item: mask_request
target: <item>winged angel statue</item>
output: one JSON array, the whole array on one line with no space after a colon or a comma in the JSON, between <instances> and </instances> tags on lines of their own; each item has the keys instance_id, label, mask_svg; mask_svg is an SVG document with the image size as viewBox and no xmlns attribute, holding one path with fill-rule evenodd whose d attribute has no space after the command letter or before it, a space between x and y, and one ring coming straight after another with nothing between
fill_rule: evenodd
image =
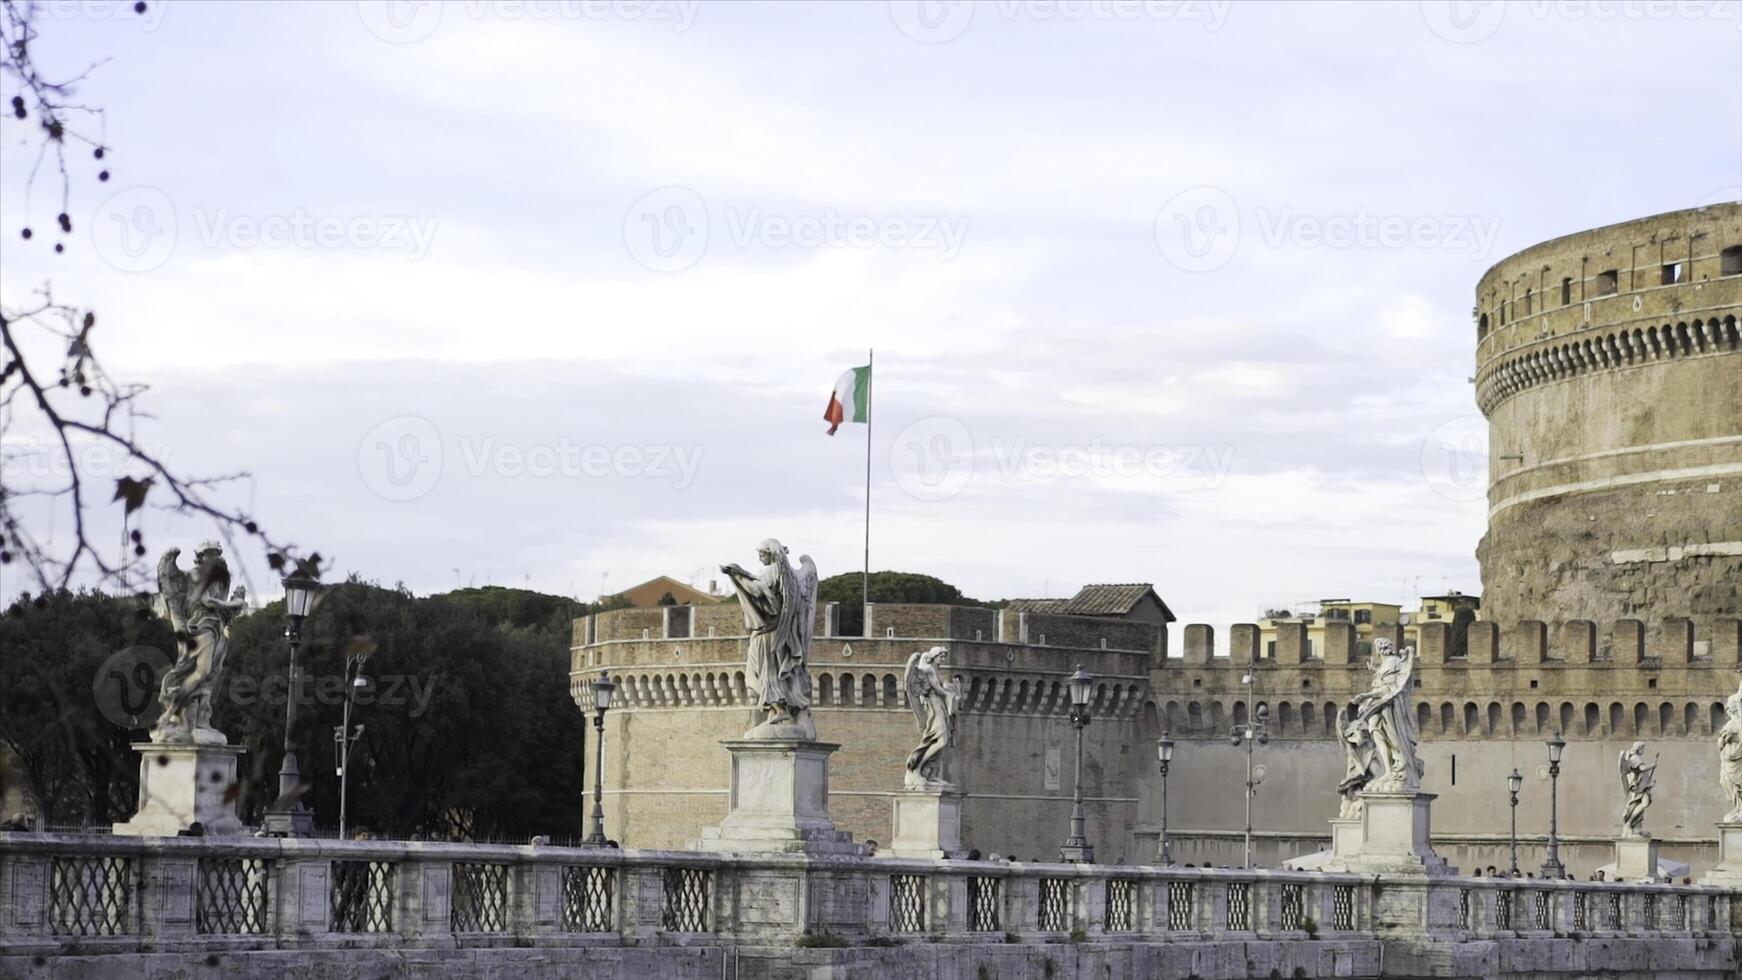
<instances>
[{"instance_id":1,"label":"winged angel statue","mask_svg":"<svg viewBox=\"0 0 1742 980\"><path fill-rule=\"evenodd\" d=\"M904 685L909 705L913 709L921 734L921 742L907 757L904 784L907 789L940 789L949 785L943 777L943 754L953 741L954 725L959 705L959 688L956 683L945 683L940 668L946 665L947 647L940 645L909 655L904 672Z\"/></svg>"},{"instance_id":2,"label":"winged angel statue","mask_svg":"<svg viewBox=\"0 0 1742 980\"><path fill-rule=\"evenodd\" d=\"M159 696L162 712L152 735L153 741L225 744L225 736L211 728L212 698L222 672L227 651L230 623L246 608L245 593L239 586L232 594L230 571L219 544L207 542L197 550L192 576L179 568L180 548L168 549L159 560L157 610L173 627L178 649L177 660L161 679Z\"/></svg>"},{"instance_id":3,"label":"winged angel statue","mask_svg":"<svg viewBox=\"0 0 1742 980\"><path fill-rule=\"evenodd\" d=\"M772 537L759 544L758 557L764 567L754 574L734 563L721 566L739 600L750 635L746 664L746 685L767 717L746 735L755 738L816 738L811 712L811 683L807 668L813 635L818 574L810 555L801 555L797 570L787 559L788 549Z\"/></svg>"}]
</instances>

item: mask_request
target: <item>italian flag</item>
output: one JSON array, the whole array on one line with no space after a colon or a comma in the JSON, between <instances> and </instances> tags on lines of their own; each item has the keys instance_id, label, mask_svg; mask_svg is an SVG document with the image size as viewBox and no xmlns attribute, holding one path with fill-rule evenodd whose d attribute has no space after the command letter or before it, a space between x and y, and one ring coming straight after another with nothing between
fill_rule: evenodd
<instances>
[{"instance_id":1,"label":"italian flag","mask_svg":"<svg viewBox=\"0 0 1742 980\"><path fill-rule=\"evenodd\" d=\"M836 383L823 417L831 425L827 433L832 436L843 422L868 423L869 415L871 368L867 365L849 369L842 374Z\"/></svg>"}]
</instances>

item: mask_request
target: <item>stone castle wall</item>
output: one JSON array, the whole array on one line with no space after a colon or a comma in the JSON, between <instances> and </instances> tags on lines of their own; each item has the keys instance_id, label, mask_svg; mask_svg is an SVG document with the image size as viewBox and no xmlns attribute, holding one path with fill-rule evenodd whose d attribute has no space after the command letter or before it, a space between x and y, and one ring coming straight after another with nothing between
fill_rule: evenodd
<instances>
[{"instance_id":1,"label":"stone castle wall","mask_svg":"<svg viewBox=\"0 0 1742 980\"><path fill-rule=\"evenodd\" d=\"M1477 285L1476 401L1489 422L1489 528L1478 549L1483 575L1484 616L1498 621L1584 619L1621 615L1720 617L1742 613L1742 387L1734 380L1742 374L1742 205L1727 204L1649 217L1566 236L1531 247L1496 264Z\"/></svg>"},{"instance_id":2,"label":"stone castle wall","mask_svg":"<svg viewBox=\"0 0 1742 980\"><path fill-rule=\"evenodd\" d=\"M1155 739L1168 730L1178 743L1170 777L1169 826L1178 859L1236 864L1244 822L1244 756L1226 737L1256 701L1270 709L1272 741L1255 755L1268 771L1254 808L1254 828L1273 850L1286 838L1288 855L1314 849L1335 810L1345 757L1333 734L1338 710L1369 685L1370 667L1349 623L1328 623L1323 647L1308 652L1303 624L1282 624L1274 656L1263 656L1256 624L1236 624L1226 631L1228 655L1218 657L1215 628L1184 626L1181 656L1170 656L1165 631L1146 624L942 606L876 606L872 639L818 635L812 669L819 736L843 745L832 761L832 809L837 825L864 839L889 840L890 805L916 732L900 681L907 654L939 642L950 645L951 672L962 680L961 755L975 764L949 773L969 795L964 817L965 841L986 853L1050 857L1065 834L1075 771L1063 682L1079 662L1100 679L1086 743L1085 781L1091 836L1106 859L1147 860L1161 817ZM1528 777L1518 813L1527 859L1547 828L1546 739L1558 730L1570 742L1559 787L1561 828L1574 869L1596 867L1619 820L1616 754L1637 737L1662 754L1659 796L1647 822L1672 858L1706 868L1720 803L1713 736L1742 667L1742 621L1725 618L1704 626L1676 617L1655 622L1474 624L1460 638L1447 623L1423 623L1415 707L1428 769L1423 786L1436 794L1435 831L1450 857L1492 864L1505 807L1504 775L1516 766ZM725 816L728 757L719 740L737 736L758 721L742 690L743 623L733 608L731 619L696 637L663 635L668 617L682 633L686 614L624 609L577 621L571 671L577 703L589 703L583 685L602 668L624 684L607 719L607 831L630 846L677 847Z\"/></svg>"}]
</instances>

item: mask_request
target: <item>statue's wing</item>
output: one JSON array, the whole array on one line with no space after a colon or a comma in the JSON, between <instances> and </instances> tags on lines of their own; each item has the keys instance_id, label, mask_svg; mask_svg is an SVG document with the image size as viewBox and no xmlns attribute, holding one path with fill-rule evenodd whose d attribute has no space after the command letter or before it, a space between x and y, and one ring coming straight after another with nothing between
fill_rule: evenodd
<instances>
[{"instance_id":1,"label":"statue's wing","mask_svg":"<svg viewBox=\"0 0 1742 980\"><path fill-rule=\"evenodd\" d=\"M818 581L818 572L810 555L806 554L800 556L799 562L800 566L797 578L798 604L797 612L799 616L798 627L802 647L808 655L815 626L815 612Z\"/></svg>"},{"instance_id":2,"label":"statue's wing","mask_svg":"<svg viewBox=\"0 0 1742 980\"><path fill-rule=\"evenodd\" d=\"M917 651L909 655L904 669L903 682L909 705L922 731L927 723L925 705L928 692L928 684L924 669L918 664L923 653Z\"/></svg>"},{"instance_id":3,"label":"statue's wing","mask_svg":"<svg viewBox=\"0 0 1742 980\"><path fill-rule=\"evenodd\" d=\"M158 593L156 604L159 614L166 618L177 632L184 632L186 628L186 605L191 583L190 576L178 566L180 548L170 548L161 556L157 566L158 582Z\"/></svg>"}]
</instances>

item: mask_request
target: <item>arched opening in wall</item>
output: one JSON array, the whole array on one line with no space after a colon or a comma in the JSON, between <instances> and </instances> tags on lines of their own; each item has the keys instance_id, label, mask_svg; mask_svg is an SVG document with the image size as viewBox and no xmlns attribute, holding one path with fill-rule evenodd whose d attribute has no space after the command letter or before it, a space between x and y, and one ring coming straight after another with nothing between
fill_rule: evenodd
<instances>
[{"instance_id":1,"label":"arched opening in wall","mask_svg":"<svg viewBox=\"0 0 1742 980\"><path fill-rule=\"evenodd\" d=\"M1244 701L1237 701L1233 706L1232 713L1233 725L1237 727L1247 724L1248 713L1246 705Z\"/></svg>"},{"instance_id":2,"label":"arched opening in wall","mask_svg":"<svg viewBox=\"0 0 1742 980\"><path fill-rule=\"evenodd\" d=\"M1574 706L1568 702L1563 702L1560 709L1560 719L1558 729L1561 733L1569 734L1573 732L1575 713Z\"/></svg>"},{"instance_id":3,"label":"arched opening in wall","mask_svg":"<svg viewBox=\"0 0 1742 980\"><path fill-rule=\"evenodd\" d=\"M1019 685L1017 695L1017 710L1022 712L1030 709L1030 683L1026 680L1022 680Z\"/></svg>"},{"instance_id":4,"label":"arched opening in wall","mask_svg":"<svg viewBox=\"0 0 1742 980\"><path fill-rule=\"evenodd\" d=\"M901 705L902 699L897 684L896 679L893 674L885 674L882 682L883 696L883 706L888 707L896 707Z\"/></svg>"},{"instance_id":5,"label":"arched opening in wall","mask_svg":"<svg viewBox=\"0 0 1742 980\"><path fill-rule=\"evenodd\" d=\"M1684 712L1683 733L1690 736L1698 734L1699 716L1698 706L1691 702L1685 705Z\"/></svg>"},{"instance_id":6,"label":"arched opening in wall","mask_svg":"<svg viewBox=\"0 0 1742 980\"><path fill-rule=\"evenodd\" d=\"M1285 701L1278 704L1277 709L1277 734L1282 735L1290 734L1294 728L1295 722L1293 704Z\"/></svg>"},{"instance_id":7,"label":"arched opening in wall","mask_svg":"<svg viewBox=\"0 0 1742 980\"><path fill-rule=\"evenodd\" d=\"M966 705L970 710L979 707L979 700L983 692L982 679L976 676L969 680Z\"/></svg>"},{"instance_id":8,"label":"arched opening in wall","mask_svg":"<svg viewBox=\"0 0 1742 980\"><path fill-rule=\"evenodd\" d=\"M1510 709L1510 733L1515 736L1524 734L1526 730L1526 710L1524 704L1517 702L1513 702ZM1489 735L1493 734L1498 728L1498 724L1491 724ZM1497 714L1497 705L1491 705L1490 711L1492 715Z\"/></svg>"},{"instance_id":9,"label":"arched opening in wall","mask_svg":"<svg viewBox=\"0 0 1742 980\"><path fill-rule=\"evenodd\" d=\"M1441 734L1455 734L1455 708L1450 702L1443 702L1440 707L1440 719L1439 730Z\"/></svg>"},{"instance_id":10,"label":"arched opening in wall","mask_svg":"<svg viewBox=\"0 0 1742 980\"><path fill-rule=\"evenodd\" d=\"M1572 285L1573 281L1571 277L1564 277L1561 279L1560 298L1560 305L1564 306L1572 304Z\"/></svg>"},{"instance_id":11,"label":"arched opening in wall","mask_svg":"<svg viewBox=\"0 0 1742 980\"><path fill-rule=\"evenodd\" d=\"M1482 313L1479 318L1478 337L1479 342L1486 338L1489 328L1489 315L1486 313Z\"/></svg>"},{"instance_id":12,"label":"arched opening in wall","mask_svg":"<svg viewBox=\"0 0 1742 980\"><path fill-rule=\"evenodd\" d=\"M735 693L735 702L743 704L749 704L750 700L748 696L748 692L744 674L740 671L733 674L733 689Z\"/></svg>"},{"instance_id":13,"label":"arched opening in wall","mask_svg":"<svg viewBox=\"0 0 1742 980\"><path fill-rule=\"evenodd\" d=\"M1727 715L1723 703L1715 702L1710 705L1709 724L1709 732L1716 733L1727 723Z\"/></svg>"},{"instance_id":14,"label":"arched opening in wall","mask_svg":"<svg viewBox=\"0 0 1742 980\"><path fill-rule=\"evenodd\" d=\"M1182 707L1178 702L1168 701L1164 708L1164 716L1167 730L1171 732L1178 732L1184 730L1185 720Z\"/></svg>"},{"instance_id":15,"label":"arched opening in wall","mask_svg":"<svg viewBox=\"0 0 1742 980\"><path fill-rule=\"evenodd\" d=\"M839 695L840 703L844 706L851 706L855 704L855 676L850 674L843 674L840 679L839 686Z\"/></svg>"},{"instance_id":16,"label":"arched opening in wall","mask_svg":"<svg viewBox=\"0 0 1742 980\"><path fill-rule=\"evenodd\" d=\"M861 684L859 689L860 703L865 706L874 706L877 698L877 684L876 677L871 674L864 674L861 679Z\"/></svg>"},{"instance_id":17,"label":"arched opening in wall","mask_svg":"<svg viewBox=\"0 0 1742 980\"><path fill-rule=\"evenodd\" d=\"M1430 705L1424 702L1417 705L1417 711L1418 717L1417 722L1418 732L1425 735L1430 729L1432 717L1432 710Z\"/></svg>"},{"instance_id":18,"label":"arched opening in wall","mask_svg":"<svg viewBox=\"0 0 1742 980\"><path fill-rule=\"evenodd\" d=\"M1213 730L1220 732L1225 726L1225 718L1224 707L1220 701L1210 702L1210 725Z\"/></svg>"},{"instance_id":19,"label":"arched opening in wall","mask_svg":"<svg viewBox=\"0 0 1742 980\"><path fill-rule=\"evenodd\" d=\"M818 679L818 703L831 706L834 702L834 686L832 674L822 673ZM974 693L977 693L977 680L975 686L971 686L969 698L970 704Z\"/></svg>"},{"instance_id":20,"label":"arched opening in wall","mask_svg":"<svg viewBox=\"0 0 1742 980\"><path fill-rule=\"evenodd\" d=\"M1666 736L1673 734L1674 707L1669 703L1665 702L1660 705L1658 715L1658 726L1656 734Z\"/></svg>"},{"instance_id":21,"label":"arched opening in wall","mask_svg":"<svg viewBox=\"0 0 1742 980\"><path fill-rule=\"evenodd\" d=\"M1463 734L1479 734L1479 716L1477 704L1468 701L1464 707Z\"/></svg>"},{"instance_id":22,"label":"arched opening in wall","mask_svg":"<svg viewBox=\"0 0 1742 980\"><path fill-rule=\"evenodd\" d=\"M1596 278L1595 292L1597 296L1604 296L1613 295L1618 292L1619 278L1618 268L1599 272Z\"/></svg>"},{"instance_id":23,"label":"arched opening in wall","mask_svg":"<svg viewBox=\"0 0 1742 980\"><path fill-rule=\"evenodd\" d=\"M1550 718L1551 714L1549 705L1544 702L1538 702L1535 707L1535 719L1536 735L1548 734L1551 730Z\"/></svg>"},{"instance_id":24,"label":"arched opening in wall","mask_svg":"<svg viewBox=\"0 0 1742 980\"><path fill-rule=\"evenodd\" d=\"M1600 734L1600 711L1596 703L1589 703L1585 706L1584 717L1583 734L1589 736L1595 736Z\"/></svg>"},{"instance_id":25,"label":"arched opening in wall","mask_svg":"<svg viewBox=\"0 0 1742 980\"><path fill-rule=\"evenodd\" d=\"M1058 682L1053 682L1050 686L1045 704L1043 706L1043 710L1050 712L1056 708L1060 702L1062 688Z\"/></svg>"},{"instance_id":26,"label":"arched opening in wall","mask_svg":"<svg viewBox=\"0 0 1742 980\"><path fill-rule=\"evenodd\" d=\"M1644 702L1636 703L1634 712L1633 731L1634 735L1643 735L1647 733L1649 718L1648 707Z\"/></svg>"},{"instance_id":27,"label":"arched opening in wall","mask_svg":"<svg viewBox=\"0 0 1742 980\"><path fill-rule=\"evenodd\" d=\"M1720 275L1726 276L1742 274L1742 245L1733 245L1723 249L1720 254Z\"/></svg>"},{"instance_id":28,"label":"arched opening in wall","mask_svg":"<svg viewBox=\"0 0 1742 980\"><path fill-rule=\"evenodd\" d=\"M1199 702L1193 701L1187 706L1187 723L1190 731L1195 732L1201 731L1204 726L1204 721L1202 707Z\"/></svg>"},{"instance_id":29,"label":"arched opening in wall","mask_svg":"<svg viewBox=\"0 0 1742 980\"><path fill-rule=\"evenodd\" d=\"M1157 706L1154 702L1145 702L1141 714L1139 734L1141 740L1147 743L1156 741L1159 737L1162 730L1160 723L1160 713Z\"/></svg>"},{"instance_id":30,"label":"arched opening in wall","mask_svg":"<svg viewBox=\"0 0 1742 980\"><path fill-rule=\"evenodd\" d=\"M1314 704L1310 702L1303 702L1300 707L1300 722L1303 736L1312 736L1316 723L1316 713Z\"/></svg>"},{"instance_id":31,"label":"arched opening in wall","mask_svg":"<svg viewBox=\"0 0 1742 980\"><path fill-rule=\"evenodd\" d=\"M1625 727L1624 707L1621 703L1615 702L1609 706L1609 727L1608 734L1612 736L1618 736L1624 733Z\"/></svg>"}]
</instances>

